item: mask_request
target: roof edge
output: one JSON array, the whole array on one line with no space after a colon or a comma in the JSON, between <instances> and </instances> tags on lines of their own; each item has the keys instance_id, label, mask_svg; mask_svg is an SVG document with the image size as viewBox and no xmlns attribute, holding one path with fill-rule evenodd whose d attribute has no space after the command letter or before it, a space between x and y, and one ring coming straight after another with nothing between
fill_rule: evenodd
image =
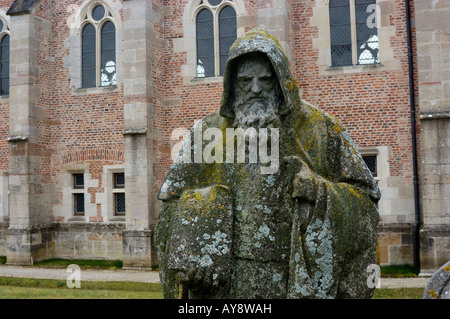
<instances>
[{"instance_id":1,"label":"roof edge","mask_svg":"<svg viewBox=\"0 0 450 319\"><path fill-rule=\"evenodd\" d=\"M9 9L6 14L11 16L15 15L26 14L32 13L31 12L38 0L15 0L14 2Z\"/></svg>"}]
</instances>

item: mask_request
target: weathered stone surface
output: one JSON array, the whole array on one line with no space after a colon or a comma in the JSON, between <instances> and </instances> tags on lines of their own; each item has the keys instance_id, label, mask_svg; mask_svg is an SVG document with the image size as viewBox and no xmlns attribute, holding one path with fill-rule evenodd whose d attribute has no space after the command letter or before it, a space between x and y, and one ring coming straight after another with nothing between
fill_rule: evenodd
<instances>
[{"instance_id":1,"label":"weathered stone surface","mask_svg":"<svg viewBox=\"0 0 450 319\"><path fill-rule=\"evenodd\" d=\"M7 13L9 15L20 14L29 13L34 7L37 1L38 0L15 0L11 7L10 8Z\"/></svg>"},{"instance_id":2,"label":"weathered stone surface","mask_svg":"<svg viewBox=\"0 0 450 319\"><path fill-rule=\"evenodd\" d=\"M450 261L445 264L437 271L433 275L426 287L423 295L423 299L450 299Z\"/></svg>"},{"instance_id":3,"label":"weathered stone surface","mask_svg":"<svg viewBox=\"0 0 450 319\"><path fill-rule=\"evenodd\" d=\"M155 242L159 256L160 272L165 298L177 298L189 289L189 298L371 298L374 287L368 286L368 266L377 262L377 226L379 219L376 203L380 195L377 185L348 134L338 120L300 99L297 85L290 71L287 57L278 41L261 28L256 28L237 40L231 48L224 76L224 87L221 108L195 125L186 139L160 190L159 197L163 202L156 231ZM245 161L239 161L239 143L241 136L227 135L234 128L259 130L257 136L250 134L249 144L253 137L259 142L258 149L249 147L245 152ZM255 153L260 156L254 161L250 160ZM270 130L269 137L260 134ZM265 144L267 153L260 151Z\"/></svg>"}]
</instances>

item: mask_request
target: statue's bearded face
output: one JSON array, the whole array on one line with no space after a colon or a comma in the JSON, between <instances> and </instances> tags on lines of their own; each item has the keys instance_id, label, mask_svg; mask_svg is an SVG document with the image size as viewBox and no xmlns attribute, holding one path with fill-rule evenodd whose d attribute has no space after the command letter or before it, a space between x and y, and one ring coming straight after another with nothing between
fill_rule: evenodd
<instances>
[{"instance_id":1,"label":"statue's bearded face","mask_svg":"<svg viewBox=\"0 0 450 319\"><path fill-rule=\"evenodd\" d=\"M279 84L270 62L264 55L253 55L238 62L235 86L235 97L233 105L235 114L235 119L234 126L244 128L253 127L257 128L266 127L279 127L280 123L277 113L281 102L279 96Z\"/></svg>"}]
</instances>

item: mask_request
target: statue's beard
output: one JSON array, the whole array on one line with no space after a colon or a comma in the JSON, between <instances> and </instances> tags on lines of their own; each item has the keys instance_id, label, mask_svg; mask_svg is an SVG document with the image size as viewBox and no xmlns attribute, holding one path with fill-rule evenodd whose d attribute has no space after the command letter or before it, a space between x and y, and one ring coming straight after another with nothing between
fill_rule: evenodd
<instances>
[{"instance_id":1,"label":"statue's beard","mask_svg":"<svg viewBox=\"0 0 450 319\"><path fill-rule=\"evenodd\" d=\"M239 127L244 129L252 127L255 128L271 128L280 127L280 120L278 115L278 111L280 103L278 99L276 99L274 95L267 95L262 98L256 98L245 100L237 99L234 104L235 119L233 125L235 127Z\"/></svg>"}]
</instances>

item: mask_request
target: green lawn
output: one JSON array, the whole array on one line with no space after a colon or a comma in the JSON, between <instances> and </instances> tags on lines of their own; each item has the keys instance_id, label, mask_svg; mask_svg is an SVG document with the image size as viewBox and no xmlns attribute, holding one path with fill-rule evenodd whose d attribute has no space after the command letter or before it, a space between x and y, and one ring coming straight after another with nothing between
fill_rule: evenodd
<instances>
[{"instance_id":1,"label":"green lawn","mask_svg":"<svg viewBox=\"0 0 450 319\"><path fill-rule=\"evenodd\" d=\"M66 281L62 280L32 279L0 277L0 299L85 299L163 299L161 284L122 282L98 282L82 281L80 290L75 288L71 289L67 287ZM64 268L71 264L77 264L83 269L118 269L122 268L122 261L76 260L53 259L47 261L39 262L32 266L38 267L55 268ZM376 289L374 294L373 299L422 299L424 288L401 288L399 289ZM381 267L381 273L382 277L416 277L418 272L410 266L405 265L403 266L393 266ZM7 258L0 256L0 264L5 263Z\"/></svg>"},{"instance_id":2,"label":"green lawn","mask_svg":"<svg viewBox=\"0 0 450 319\"><path fill-rule=\"evenodd\" d=\"M65 259L50 259L45 261L35 262L32 267L55 268L67 268L68 265L74 264L78 265L82 269L110 269L112 270L117 269L121 269L124 263L120 260L87 260L77 259L73 260Z\"/></svg>"},{"instance_id":3,"label":"green lawn","mask_svg":"<svg viewBox=\"0 0 450 319\"><path fill-rule=\"evenodd\" d=\"M374 293L373 299L422 299L423 294L425 289L421 288L399 288L397 289L376 289Z\"/></svg>"},{"instance_id":4,"label":"green lawn","mask_svg":"<svg viewBox=\"0 0 450 319\"><path fill-rule=\"evenodd\" d=\"M65 281L60 280L32 279L0 277L0 299L33 299L37 298L42 299L161 299L163 298L160 284L121 282L98 282L82 281L80 289L68 289ZM400 289L376 289L374 295L373 299L422 299L423 288L402 288Z\"/></svg>"},{"instance_id":5,"label":"green lawn","mask_svg":"<svg viewBox=\"0 0 450 319\"><path fill-rule=\"evenodd\" d=\"M381 277L386 277L405 278L409 278L418 277L420 270L413 267L414 266L408 265L392 265L390 266L382 266L380 267L381 273Z\"/></svg>"},{"instance_id":6,"label":"green lawn","mask_svg":"<svg viewBox=\"0 0 450 319\"><path fill-rule=\"evenodd\" d=\"M32 299L36 298L43 299L129 299L159 299L163 298L160 284L144 283L118 282L97 282L83 281L79 289L75 288L71 289L67 287L66 281L59 280L37 279L18 278L0 277L0 299Z\"/></svg>"}]
</instances>

